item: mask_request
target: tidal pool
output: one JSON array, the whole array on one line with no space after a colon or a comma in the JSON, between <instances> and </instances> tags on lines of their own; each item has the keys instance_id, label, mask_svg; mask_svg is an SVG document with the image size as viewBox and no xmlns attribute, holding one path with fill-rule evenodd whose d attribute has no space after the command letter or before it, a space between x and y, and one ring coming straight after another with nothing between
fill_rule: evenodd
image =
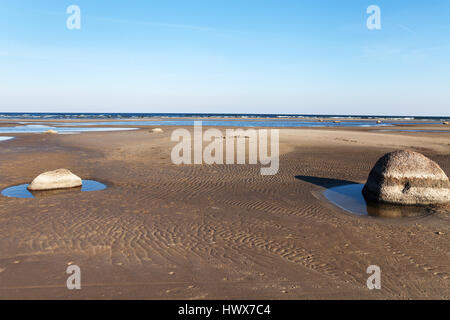
<instances>
[{"instance_id":1,"label":"tidal pool","mask_svg":"<svg viewBox=\"0 0 450 320\"><path fill-rule=\"evenodd\" d=\"M330 188L324 191L324 195L330 202L344 210L353 214L364 216L369 216L387 218L418 217L432 214L432 210L428 207L424 206L400 206L384 204L373 203L366 201L362 193L362 190L365 184L349 184Z\"/></svg>"},{"instance_id":2,"label":"tidal pool","mask_svg":"<svg viewBox=\"0 0 450 320\"><path fill-rule=\"evenodd\" d=\"M55 130L59 134L70 134L84 132L98 132L119 131L138 130L138 128L113 127L69 127L65 126L59 127L43 125L22 125L24 126L6 127L0 127L0 133L8 134L21 133L43 133L49 130Z\"/></svg>"},{"instance_id":3,"label":"tidal pool","mask_svg":"<svg viewBox=\"0 0 450 320\"><path fill-rule=\"evenodd\" d=\"M43 191L34 191L30 192L27 188L29 184L25 184L14 186L4 189L1 193L4 197L23 198L30 198L43 197L48 196L76 192L74 193L83 192L98 191L106 189L107 187L106 185L96 181L92 180L83 180L82 187L76 188L62 189Z\"/></svg>"},{"instance_id":4,"label":"tidal pool","mask_svg":"<svg viewBox=\"0 0 450 320\"><path fill-rule=\"evenodd\" d=\"M374 130L377 132L403 132L418 133L422 132L429 133L450 133L450 130L439 130L421 129L384 129L382 130Z\"/></svg>"}]
</instances>

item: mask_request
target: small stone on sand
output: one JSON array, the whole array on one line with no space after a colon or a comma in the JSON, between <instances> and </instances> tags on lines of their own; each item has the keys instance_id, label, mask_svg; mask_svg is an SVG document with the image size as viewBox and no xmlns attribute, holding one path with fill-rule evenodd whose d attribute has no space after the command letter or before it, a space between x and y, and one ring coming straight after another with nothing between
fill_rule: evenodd
<instances>
[{"instance_id":1,"label":"small stone on sand","mask_svg":"<svg viewBox=\"0 0 450 320\"><path fill-rule=\"evenodd\" d=\"M57 169L57 170L46 172L41 174L35 178L27 188L28 190L33 191L49 190L71 188L78 187L82 186L82 182L81 178L75 175L67 169Z\"/></svg>"}]
</instances>

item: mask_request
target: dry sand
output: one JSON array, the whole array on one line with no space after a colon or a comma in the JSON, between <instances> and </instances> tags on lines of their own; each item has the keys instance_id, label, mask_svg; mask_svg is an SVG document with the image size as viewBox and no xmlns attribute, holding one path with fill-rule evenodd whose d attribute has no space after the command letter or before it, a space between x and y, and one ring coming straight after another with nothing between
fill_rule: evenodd
<instances>
[{"instance_id":1,"label":"dry sand","mask_svg":"<svg viewBox=\"0 0 450 320\"><path fill-rule=\"evenodd\" d=\"M0 198L0 298L52 299L95 298L198 299L450 299L450 214L446 207L433 216L410 219L380 219L351 215L329 203L322 195L323 189L349 181L363 183L376 160L385 153L400 148L409 148L423 153L438 163L448 175L450 171L450 134L425 133L375 132L371 129L281 129L280 134L280 170L276 176L260 176L260 165L172 165L170 157L171 146L170 133L174 128L164 126L164 133L152 133L149 127L138 131L90 133L69 135L18 134L16 139L0 143L0 188L30 182L38 173L64 167L85 179L94 179L107 184L110 188L97 192L73 193L28 199ZM67 264L75 264L81 267L82 289L70 291L66 288ZM382 289L369 291L366 286L368 265L379 265L382 272Z\"/></svg>"}]
</instances>

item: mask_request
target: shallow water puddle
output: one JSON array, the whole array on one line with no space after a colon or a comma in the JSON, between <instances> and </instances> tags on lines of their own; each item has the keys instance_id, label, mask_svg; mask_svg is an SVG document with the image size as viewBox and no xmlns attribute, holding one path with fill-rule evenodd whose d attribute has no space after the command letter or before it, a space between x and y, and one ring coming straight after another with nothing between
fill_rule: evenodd
<instances>
[{"instance_id":1,"label":"shallow water puddle","mask_svg":"<svg viewBox=\"0 0 450 320\"><path fill-rule=\"evenodd\" d=\"M346 211L357 215L390 218L415 217L430 215L432 212L429 208L422 206L399 206L383 204L375 204L366 201L362 193L362 190L365 184L350 184L331 188L324 191L324 196L335 205Z\"/></svg>"},{"instance_id":2,"label":"shallow water puddle","mask_svg":"<svg viewBox=\"0 0 450 320\"><path fill-rule=\"evenodd\" d=\"M7 188L2 191L1 194L6 197L23 198L31 198L42 197L61 194L65 193L98 191L103 190L107 188L107 186L99 182L92 180L82 180L83 184L81 188L59 189L55 190L41 191L36 191L30 192L27 188L29 184L24 184Z\"/></svg>"},{"instance_id":3,"label":"shallow water puddle","mask_svg":"<svg viewBox=\"0 0 450 320\"><path fill-rule=\"evenodd\" d=\"M121 131L125 131L138 130L138 128L113 127L65 127L67 126L59 127L43 125L22 125L24 126L6 127L0 127L0 133L6 134L25 133L44 133L49 130L55 130L59 134L71 134L85 132L98 132Z\"/></svg>"},{"instance_id":4,"label":"shallow water puddle","mask_svg":"<svg viewBox=\"0 0 450 320\"><path fill-rule=\"evenodd\" d=\"M450 130L439 130L421 129L385 129L381 130L375 130L373 131L380 132L400 132L419 133L423 132L426 133L450 133Z\"/></svg>"}]
</instances>

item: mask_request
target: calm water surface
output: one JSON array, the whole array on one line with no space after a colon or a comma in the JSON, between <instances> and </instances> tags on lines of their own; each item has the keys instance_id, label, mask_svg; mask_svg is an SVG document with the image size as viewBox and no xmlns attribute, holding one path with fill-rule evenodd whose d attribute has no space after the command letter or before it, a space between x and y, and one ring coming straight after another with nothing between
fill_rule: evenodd
<instances>
[{"instance_id":1,"label":"calm water surface","mask_svg":"<svg viewBox=\"0 0 450 320\"><path fill-rule=\"evenodd\" d=\"M335 205L346 211L356 215L389 218L416 217L425 216L432 213L430 209L424 206L399 206L383 204L376 204L367 202L362 194L363 184L349 184L347 185L330 188L324 191L324 196Z\"/></svg>"},{"instance_id":2,"label":"calm water surface","mask_svg":"<svg viewBox=\"0 0 450 320\"><path fill-rule=\"evenodd\" d=\"M74 193L83 192L98 191L106 189L107 187L106 185L96 181L92 180L82 180L83 184L81 188L75 188L63 189L44 191L36 191L30 192L27 188L29 184L24 184L7 188L2 191L1 193L3 196L17 198L29 198L42 197L60 194L67 193Z\"/></svg>"}]
</instances>

